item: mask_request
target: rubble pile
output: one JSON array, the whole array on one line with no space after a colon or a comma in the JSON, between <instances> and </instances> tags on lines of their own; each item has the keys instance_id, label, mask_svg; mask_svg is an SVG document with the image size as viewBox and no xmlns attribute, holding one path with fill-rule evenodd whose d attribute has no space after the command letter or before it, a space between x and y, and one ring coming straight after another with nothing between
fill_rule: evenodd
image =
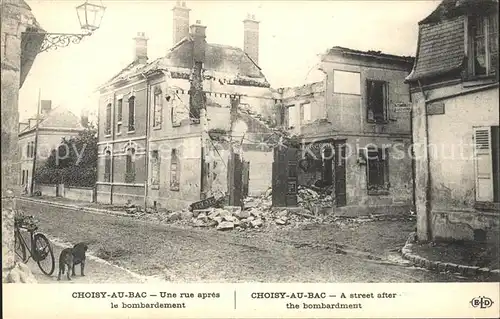
<instances>
[{"instance_id":1,"label":"rubble pile","mask_svg":"<svg viewBox=\"0 0 500 319\"><path fill-rule=\"evenodd\" d=\"M316 222L335 225L341 228L353 228L367 222L405 220L414 220L415 216L405 215L400 216L388 215L377 215L353 217L344 217L332 215L328 210L326 214L317 208L332 207L332 187L319 188L314 186L310 187L298 186L298 209L272 209L272 192L271 188L263 196L253 197L248 197L244 199L243 207L216 205L210 208L178 211L171 211L163 209L154 209L148 208L144 211L141 207L128 204L124 210L132 217L154 220L160 223L173 224L180 226L207 228L213 228L221 231L234 230L242 231L247 230L255 230L272 227L301 227L302 225Z\"/></svg>"},{"instance_id":2,"label":"rubble pile","mask_svg":"<svg viewBox=\"0 0 500 319\"><path fill-rule=\"evenodd\" d=\"M323 188L301 186L298 187L298 202L299 206L306 208L312 211L315 211L315 207L322 208L332 207L333 203L333 198L331 194L333 187L331 186Z\"/></svg>"}]
</instances>

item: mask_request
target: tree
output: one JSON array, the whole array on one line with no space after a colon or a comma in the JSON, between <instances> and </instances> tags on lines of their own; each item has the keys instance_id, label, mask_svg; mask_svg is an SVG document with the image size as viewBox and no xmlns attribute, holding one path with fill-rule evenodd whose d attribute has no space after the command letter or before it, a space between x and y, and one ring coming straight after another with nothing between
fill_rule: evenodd
<instances>
[{"instance_id":1,"label":"tree","mask_svg":"<svg viewBox=\"0 0 500 319\"><path fill-rule=\"evenodd\" d=\"M51 151L51 154L42 167L35 172L35 182L43 184L64 184L70 186L93 187L97 180L97 164L98 160L97 131L94 125L90 124L78 136L67 139L63 138L58 148Z\"/></svg>"}]
</instances>

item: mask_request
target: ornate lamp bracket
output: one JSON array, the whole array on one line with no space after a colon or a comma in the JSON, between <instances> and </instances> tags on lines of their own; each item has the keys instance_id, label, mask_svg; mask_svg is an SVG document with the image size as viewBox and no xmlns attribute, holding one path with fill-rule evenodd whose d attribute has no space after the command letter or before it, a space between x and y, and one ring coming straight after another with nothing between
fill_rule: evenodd
<instances>
[{"instance_id":1,"label":"ornate lamp bracket","mask_svg":"<svg viewBox=\"0 0 500 319\"><path fill-rule=\"evenodd\" d=\"M92 35L92 32L88 32L86 33L77 34L69 33L44 33L44 39L40 48L38 52L45 52L51 50L56 50L59 48L66 47L72 44L79 44L84 37ZM27 34L41 34L38 32L24 32Z\"/></svg>"}]
</instances>

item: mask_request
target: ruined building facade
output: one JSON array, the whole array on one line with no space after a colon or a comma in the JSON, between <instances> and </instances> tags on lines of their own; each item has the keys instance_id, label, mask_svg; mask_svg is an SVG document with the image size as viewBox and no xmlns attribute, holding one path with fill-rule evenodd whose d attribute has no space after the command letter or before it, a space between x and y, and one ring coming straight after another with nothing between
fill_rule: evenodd
<instances>
[{"instance_id":1,"label":"ruined building facade","mask_svg":"<svg viewBox=\"0 0 500 319\"><path fill-rule=\"evenodd\" d=\"M407 212L411 209L413 188L412 179L412 161L407 152L411 144L411 129L409 107L409 86L404 83L404 79L411 69L413 59L371 51L364 52L340 47L333 47L321 56L320 67L324 74L324 81L293 88L285 88L280 90L283 101L278 120L290 133L297 136L301 142L301 148L298 164L298 185L328 187L332 194L331 211L339 215L357 215L397 213Z\"/></svg>"},{"instance_id":2,"label":"ruined building facade","mask_svg":"<svg viewBox=\"0 0 500 319\"><path fill-rule=\"evenodd\" d=\"M189 26L189 10L184 3L178 3L173 9L174 45L165 56L150 62L147 56L147 39L144 33L139 33L135 39L136 47L136 56L133 62L100 88L101 95L99 107L99 155L97 193L98 202L118 204L132 203L171 209L181 209L201 199L226 193L233 188L229 161L231 154L236 153L240 162L246 167L247 175L244 185L237 185L243 192L264 193L271 184L271 150L264 146L256 148L262 132L268 130L265 119L271 118L275 102L268 82L258 66L258 22L250 16L244 22L244 49L206 42L206 27L199 21ZM241 183L242 176L237 176L237 180Z\"/></svg>"}]
</instances>

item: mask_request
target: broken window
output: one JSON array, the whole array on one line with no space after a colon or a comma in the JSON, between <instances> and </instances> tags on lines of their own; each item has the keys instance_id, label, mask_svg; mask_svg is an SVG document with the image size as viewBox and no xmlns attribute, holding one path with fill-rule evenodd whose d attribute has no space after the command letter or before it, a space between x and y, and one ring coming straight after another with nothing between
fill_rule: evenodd
<instances>
[{"instance_id":1,"label":"broken window","mask_svg":"<svg viewBox=\"0 0 500 319\"><path fill-rule=\"evenodd\" d=\"M474 154L475 176L475 180L476 202L500 202L500 154L499 147L500 135L499 126L493 126L491 127L482 127L474 128Z\"/></svg>"},{"instance_id":2,"label":"broken window","mask_svg":"<svg viewBox=\"0 0 500 319\"><path fill-rule=\"evenodd\" d=\"M471 77L480 76L492 75L496 74L498 66L498 15L496 14L486 16L470 16L468 22L468 26L469 57L469 73Z\"/></svg>"},{"instance_id":3,"label":"broken window","mask_svg":"<svg viewBox=\"0 0 500 319\"><path fill-rule=\"evenodd\" d=\"M104 182L110 182L111 164L111 153L108 149L105 153L105 157L104 174Z\"/></svg>"},{"instance_id":4,"label":"broken window","mask_svg":"<svg viewBox=\"0 0 500 319\"><path fill-rule=\"evenodd\" d=\"M129 111L128 118L128 131L131 132L135 131L135 96L131 96L128 101L128 113Z\"/></svg>"},{"instance_id":5,"label":"broken window","mask_svg":"<svg viewBox=\"0 0 500 319\"><path fill-rule=\"evenodd\" d=\"M388 149L381 148L373 149L375 148L370 148L366 150L367 172L367 185L369 194L376 194L381 191L385 192L389 190L390 185L389 180L389 162Z\"/></svg>"},{"instance_id":6,"label":"broken window","mask_svg":"<svg viewBox=\"0 0 500 319\"><path fill-rule=\"evenodd\" d=\"M176 148L175 150L174 148L171 153L170 174L170 190L177 191L179 191L179 164L180 166Z\"/></svg>"},{"instance_id":7,"label":"broken window","mask_svg":"<svg viewBox=\"0 0 500 319\"><path fill-rule=\"evenodd\" d=\"M304 124L311 122L312 116L311 111L312 113L311 104L308 102L306 103L301 104L300 108L301 116L301 123Z\"/></svg>"},{"instance_id":8,"label":"broken window","mask_svg":"<svg viewBox=\"0 0 500 319\"><path fill-rule=\"evenodd\" d=\"M367 86L367 94L366 98L367 104L367 118L368 122L381 123L385 122L387 119L387 100L388 92L387 88L388 86L387 82L383 81L367 80L366 84Z\"/></svg>"},{"instance_id":9,"label":"broken window","mask_svg":"<svg viewBox=\"0 0 500 319\"><path fill-rule=\"evenodd\" d=\"M296 109L294 105L289 105L288 107L287 105L288 113L288 119L287 128L293 128L297 127L298 121L296 111Z\"/></svg>"},{"instance_id":10,"label":"broken window","mask_svg":"<svg viewBox=\"0 0 500 319\"><path fill-rule=\"evenodd\" d=\"M154 108L153 112L154 116L154 120L153 127L161 127L162 121L162 105L162 93L160 89L158 88L159 89L155 89L153 106Z\"/></svg>"},{"instance_id":11,"label":"broken window","mask_svg":"<svg viewBox=\"0 0 500 319\"><path fill-rule=\"evenodd\" d=\"M333 70L333 77L334 93L347 94L352 94L359 95L361 92L360 85L360 73L356 72L349 72L337 70Z\"/></svg>"},{"instance_id":12,"label":"broken window","mask_svg":"<svg viewBox=\"0 0 500 319\"><path fill-rule=\"evenodd\" d=\"M152 172L151 185L154 186L158 186L160 183L160 164L159 151L155 150L151 152L151 166Z\"/></svg>"},{"instance_id":13,"label":"broken window","mask_svg":"<svg viewBox=\"0 0 500 319\"><path fill-rule=\"evenodd\" d=\"M127 151L126 158L126 164L125 179L125 183L134 183L135 181L135 149L131 148L130 147Z\"/></svg>"},{"instance_id":14,"label":"broken window","mask_svg":"<svg viewBox=\"0 0 500 319\"><path fill-rule=\"evenodd\" d=\"M110 135L111 133L111 108L112 106L110 102L106 107L106 113L105 130L105 135Z\"/></svg>"},{"instance_id":15,"label":"broken window","mask_svg":"<svg viewBox=\"0 0 500 319\"><path fill-rule=\"evenodd\" d=\"M278 116L279 122L278 124L284 127L288 127L286 125L286 107L282 105L279 105L278 108Z\"/></svg>"}]
</instances>

